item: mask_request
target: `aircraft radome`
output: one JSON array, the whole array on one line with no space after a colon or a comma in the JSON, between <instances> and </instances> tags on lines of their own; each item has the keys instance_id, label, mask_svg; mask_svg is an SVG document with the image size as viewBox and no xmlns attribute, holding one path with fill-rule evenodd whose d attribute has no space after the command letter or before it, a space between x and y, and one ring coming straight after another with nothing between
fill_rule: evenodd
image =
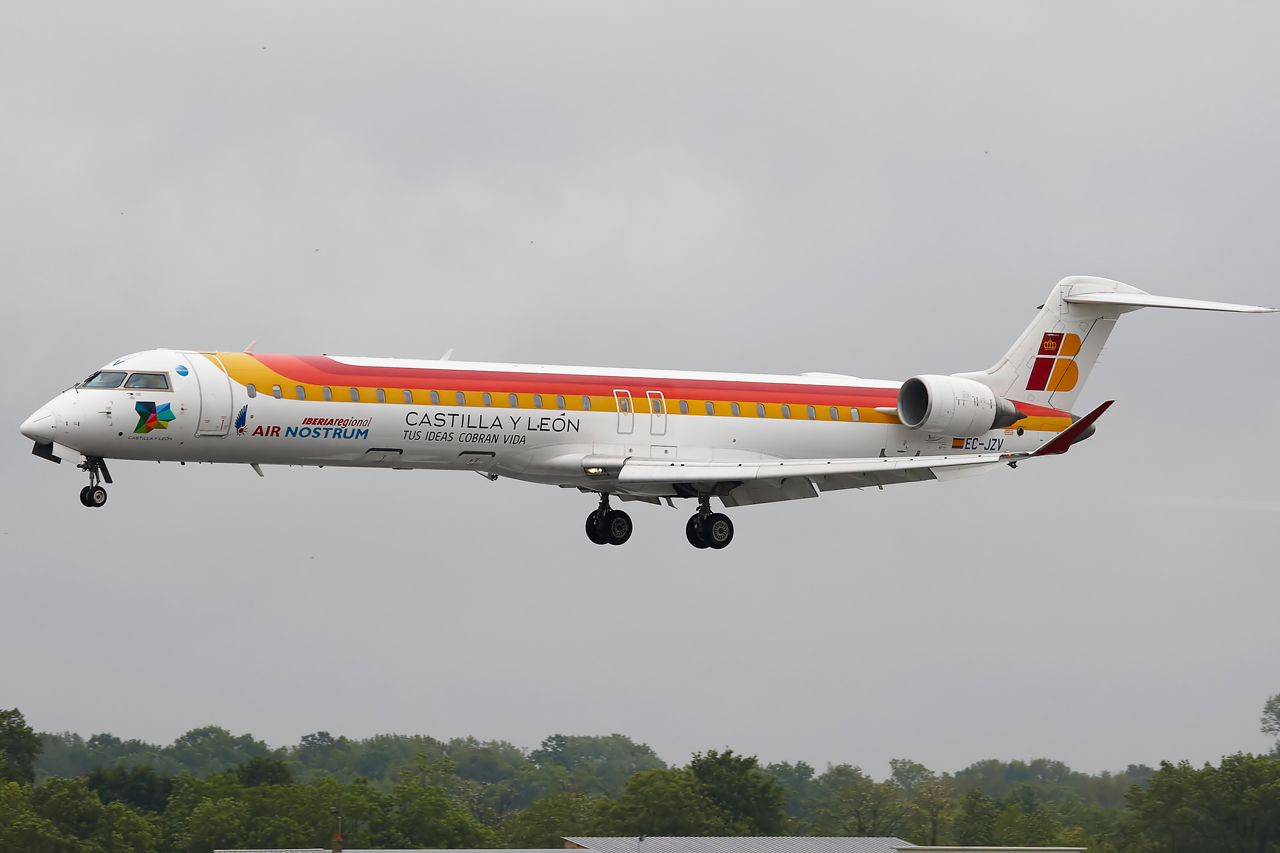
<instances>
[{"instance_id":1,"label":"aircraft radome","mask_svg":"<svg viewBox=\"0 0 1280 853\"><path fill-rule=\"evenodd\" d=\"M1119 315L1143 307L1160 307L1260 313L1275 309L1154 296L1114 280L1070 276L1057 284L1029 327L989 370L949 375L919 375L900 383L821 373L785 376L295 355L156 349L120 357L45 404L20 426L38 457L75 462L90 480L79 496L88 508L106 504L107 459L248 464L260 475L262 464L475 471L490 479L509 477L596 494L600 505L586 517L586 534L594 543L622 545L633 532L629 514L610 507L610 500L657 502L693 498L699 507L686 526L687 539L697 548L723 548L733 539L733 522L709 504L714 495L726 508L811 497L826 491L959 478L1061 452L1090 435L1110 400L1079 418L1071 411Z\"/></svg>"}]
</instances>

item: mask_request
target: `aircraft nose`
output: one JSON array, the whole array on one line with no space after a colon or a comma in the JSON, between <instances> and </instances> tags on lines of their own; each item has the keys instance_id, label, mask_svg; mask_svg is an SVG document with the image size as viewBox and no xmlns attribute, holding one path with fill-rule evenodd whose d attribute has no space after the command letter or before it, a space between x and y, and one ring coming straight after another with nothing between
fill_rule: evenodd
<instances>
[{"instance_id":1,"label":"aircraft nose","mask_svg":"<svg viewBox=\"0 0 1280 853\"><path fill-rule=\"evenodd\" d=\"M55 434L56 420L53 412L48 407L42 407L27 419L20 428L22 434L28 438L40 444L49 444L53 442Z\"/></svg>"}]
</instances>

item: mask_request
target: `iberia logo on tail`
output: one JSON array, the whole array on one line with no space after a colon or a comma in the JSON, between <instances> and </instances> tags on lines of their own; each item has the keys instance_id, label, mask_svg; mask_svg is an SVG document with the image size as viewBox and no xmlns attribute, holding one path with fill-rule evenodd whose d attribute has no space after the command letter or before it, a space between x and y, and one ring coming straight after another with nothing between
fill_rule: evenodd
<instances>
[{"instance_id":1,"label":"iberia logo on tail","mask_svg":"<svg viewBox=\"0 0 1280 853\"><path fill-rule=\"evenodd\" d=\"M1071 333L1045 332L1025 390L1032 391L1066 392L1075 388L1079 378L1079 372L1074 360L1080 349L1081 341L1079 336Z\"/></svg>"}]
</instances>

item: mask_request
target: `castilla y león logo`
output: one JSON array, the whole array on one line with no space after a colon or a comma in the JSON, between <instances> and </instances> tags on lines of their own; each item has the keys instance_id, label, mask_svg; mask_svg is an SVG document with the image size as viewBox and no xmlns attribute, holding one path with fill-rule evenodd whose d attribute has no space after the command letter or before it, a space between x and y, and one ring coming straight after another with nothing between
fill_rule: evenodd
<instances>
[{"instance_id":1,"label":"castilla y le\u00f3n logo","mask_svg":"<svg viewBox=\"0 0 1280 853\"><path fill-rule=\"evenodd\" d=\"M174 420L176 416L171 410L171 403L157 404L153 402L136 402L135 409L139 416L139 421L133 433L148 433L155 429L167 429L168 423Z\"/></svg>"}]
</instances>

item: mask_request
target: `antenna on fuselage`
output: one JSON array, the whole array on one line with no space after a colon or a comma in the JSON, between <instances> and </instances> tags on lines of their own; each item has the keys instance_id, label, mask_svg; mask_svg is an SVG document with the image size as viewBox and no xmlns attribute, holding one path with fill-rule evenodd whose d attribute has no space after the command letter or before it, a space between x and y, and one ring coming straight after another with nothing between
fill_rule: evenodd
<instances>
[{"instance_id":1,"label":"antenna on fuselage","mask_svg":"<svg viewBox=\"0 0 1280 853\"><path fill-rule=\"evenodd\" d=\"M252 353L258 341L255 338L243 351L243 353L248 354Z\"/></svg>"},{"instance_id":2,"label":"antenna on fuselage","mask_svg":"<svg viewBox=\"0 0 1280 853\"><path fill-rule=\"evenodd\" d=\"M449 348L446 352L439 360L443 362L449 360L454 351L454 348Z\"/></svg>"}]
</instances>

